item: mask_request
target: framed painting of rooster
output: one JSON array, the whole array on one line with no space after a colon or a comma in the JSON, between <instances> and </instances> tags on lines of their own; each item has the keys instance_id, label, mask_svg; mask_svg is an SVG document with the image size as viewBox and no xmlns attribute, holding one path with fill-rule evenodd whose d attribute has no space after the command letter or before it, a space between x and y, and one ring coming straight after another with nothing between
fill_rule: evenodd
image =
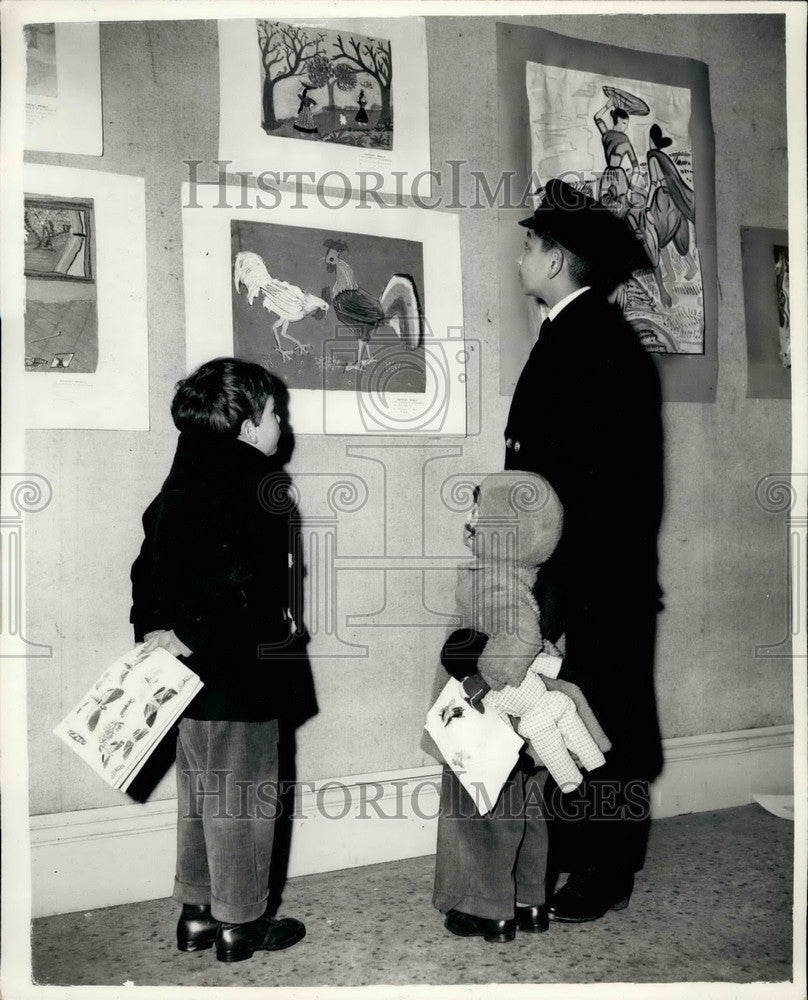
<instances>
[{"instance_id":1,"label":"framed painting of rooster","mask_svg":"<svg viewBox=\"0 0 808 1000\"><path fill-rule=\"evenodd\" d=\"M388 391L423 393L425 386L423 319L423 247L416 241L356 233L234 220L231 224L233 271L233 333L235 354L279 371L290 388L362 391L363 375L376 365ZM402 350L407 352L407 365L401 365Z\"/></svg>"},{"instance_id":2,"label":"framed painting of rooster","mask_svg":"<svg viewBox=\"0 0 808 1000\"><path fill-rule=\"evenodd\" d=\"M212 185L195 186L192 199L187 184L183 192L183 211L188 369L216 356L231 355L262 364L281 378L289 388L292 425L296 433L466 435L465 367L458 217L407 206L390 212L375 204L357 211L357 202L329 208L315 192L276 190L278 204L265 208L254 189L252 199L240 188Z\"/></svg>"}]
</instances>

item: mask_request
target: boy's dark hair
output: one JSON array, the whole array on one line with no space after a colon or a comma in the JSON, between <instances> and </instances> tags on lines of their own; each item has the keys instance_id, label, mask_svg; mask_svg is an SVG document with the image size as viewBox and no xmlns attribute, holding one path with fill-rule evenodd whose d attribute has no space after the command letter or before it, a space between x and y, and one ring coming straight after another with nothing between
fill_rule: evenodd
<instances>
[{"instance_id":1,"label":"boy's dark hair","mask_svg":"<svg viewBox=\"0 0 808 1000\"><path fill-rule=\"evenodd\" d=\"M624 120L628 120L630 116L624 109L618 108L612 109L611 114L613 125L616 125L618 121Z\"/></svg>"},{"instance_id":2,"label":"boy's dark hair","mask_svg":"<svg viewBox=\"0 0 808 1000\"><path fill-rule=\"evenodd\" d=\"M571 278L578 286L595 285L598 272L592 263L575 254L562 244L549 232L536 229L534 231L537 238L541 240L544 249L548 251L555 249L561 250L566 258L568 270Z\"/></svg>"},{"instance_id":3,"label":"boy's dark hair","mask_svg":"<svg viewBox=\"0 0 808 1000\"><path fill-rule=\"evenodd\" d=\"M261 365L234 358L223 357L204 363L191 374L177 383L171 411L175 426L181 431L205 431L238 436L244 419L251 419L256 425L260 422L267 400L271 397L277 402L286 399L286 388L282 381Z\"/></svg>"}]
</instances>

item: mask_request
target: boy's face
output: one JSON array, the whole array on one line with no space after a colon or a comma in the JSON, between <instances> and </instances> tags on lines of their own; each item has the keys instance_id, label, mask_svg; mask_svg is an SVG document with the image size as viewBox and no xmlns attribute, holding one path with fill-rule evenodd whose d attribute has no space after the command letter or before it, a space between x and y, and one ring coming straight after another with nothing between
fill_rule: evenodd
<instances>
[{"instance_id":1,"label":"boy's face","mask_svg":"<svg viewBox=\"0 0 808 1000\"><path fill-rule=\"evenodd\" d=\"M275 400L269 396L265 405L260 422L254 425L255 435L249 442L259 449L266 456L268 457L276 453L281 434L281 430L279 422L279 417L275 412Z\"/></svg>"},{"instance_id":2,"label":"boy's face","mask_svg":"<svg viewBox=\"0 0 808 1000\"><path fill-rule=\"evenodd\" d=\"M518 261L519 275L524 293L545 301L550 265L550 252L545 249L543 242L533 231L528 229L522 254Z\"/></svg>"}]
</instances>

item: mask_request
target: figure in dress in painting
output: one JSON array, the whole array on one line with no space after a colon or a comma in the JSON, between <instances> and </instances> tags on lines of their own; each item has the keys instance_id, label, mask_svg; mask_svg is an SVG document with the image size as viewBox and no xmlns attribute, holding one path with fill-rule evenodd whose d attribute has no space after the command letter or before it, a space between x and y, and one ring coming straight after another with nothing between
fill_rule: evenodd
<instances>
[{"instance_id":1,"label":"figure in dress in painting","mask_svg":"<svg viewBox=\"0 0 808 1000\"><path fill-rule=\"evenodd\" d=\"M298 96L300 103L298 109L296 120L293 126L296 131L307 134L318 134L318 128L314 122L313 113L311 109L317 105L317 101L308 96L308 92L311 88L311 84L303 84Z\"/></svg>"},{"instance_id":2,"label":"figure in dress in painting","mask_svg":"<svg viewBox=\"0 0 808 1000\"><path fill-rule=\"evenodd\" d=\"M360 124L367 124L369 120L368 115L365 109L366 108L367 100L363 89L360 92L357 101L359 108L355 117L355 121Z\"/></svg>"},{"instance_id":3,"label":"figure in dress in painting","mask_svg":"<svg viewBox=\"0 0 808 1000\"><path fill-rule=\"evenodd\" d=\"M653 267L661 301L666 308L671 306L671 297L664 283L674 281L676 277L669 247L671 243L687 263L683 281L692 281L698 276L698 267L694 255L690 253L691 243L690 224L695 222L695 193L684 179L675 163L663 150L671 144L672 140L664 136L659 125L655 123L650 128L650 146L647 157L649 187L642 226L640 232Z\"/></svg>"}]
</instances>

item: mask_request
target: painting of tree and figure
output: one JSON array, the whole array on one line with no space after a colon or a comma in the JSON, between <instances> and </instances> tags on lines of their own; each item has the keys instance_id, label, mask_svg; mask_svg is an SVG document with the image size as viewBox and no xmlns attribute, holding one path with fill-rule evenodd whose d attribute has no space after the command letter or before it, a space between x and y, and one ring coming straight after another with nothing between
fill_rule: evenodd
<instances>
[{"instance_id":1,"label":"painting of tree and figure","mask_svg":"<svg viewBox=\"0 0 808 1000\"><path fill-rule=\"evenodd\" d=\"M602 203L605 209L624 219L644 246L653 270L637 273L617 291L617 300L648 351L670 354L704 354L704 284L697 244L692 145L690 135L691 102L689 89L647 81L609 76L529 62L526 66L526 82L530 116L532 170L540 185L550 177L561 176Z\"/></svg>"},{"instance_id":2,"label":"painting of tree and figure","mask_svg":"<svg viewBox=\"0 0 808 1000\"><path fill-rule=\"evenodd\" d=\"M262 71L261 106L261 126L267 135L386 150L393 149L392 53L390 41L342 31L306 27L274 21L261 20L256 23Z\"/></svg>"},{"instance_id":3,"label":"painting of tree and figure","mask_svg":"<svg viewBox=\"0 0 808 1000\"><path fill-rule=\"evenodd\" d=\"M365 234L235 220L231 222L231 282L234 355L265 365L279 375L291 389L371 391L382 386L389 393L424 393L426 380L424 335L423 272L423 245L415 241Z\"/></svg>"}]
</instances>

